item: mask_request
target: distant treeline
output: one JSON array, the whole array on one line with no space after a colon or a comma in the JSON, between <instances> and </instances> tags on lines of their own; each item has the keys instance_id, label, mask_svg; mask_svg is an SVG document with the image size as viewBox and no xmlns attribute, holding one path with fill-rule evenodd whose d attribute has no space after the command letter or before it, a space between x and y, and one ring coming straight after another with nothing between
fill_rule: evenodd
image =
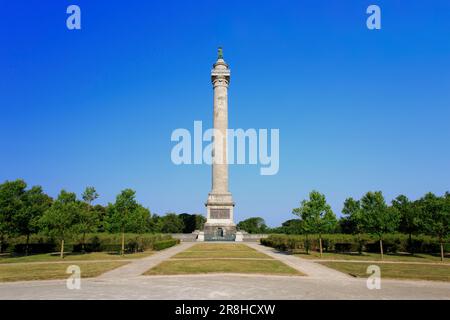
<instances>
[{"instance_id":1,"label":"distant treeline","mask_svg":"<svg viewBox=\"0 0 450 320\"><path fill-rule=\"evenodd\" d=\"M312 191L308 199L301 201L300 206L291 212L299 218L289 220L283 223L281 227L275 228L268 228L262 218L256 217L241 221L237 226L242 230L252 233L267 233L317 235L320 253L323 249L322 239L324 234L330 234L334 233L349 234L362 238L364 234L368 234L376 238L379 243L379 250L383 255L383 240L386 234L399 233L406 234L412 247L413 236L420 235L428 235L434 237L440 245L441 256L444 257L444 243L449 239L450 205L450 193L446 192L443 196L437 196L432 193L428 193L418 200L410 201L406 196L401 195L394 199L391 204L387 204L381 191L368 192L359 201L348 197L344 202L342 212L343 216L338 219L327 202L324 195L316 191Z\"/></svg>"},{"instance_id":2,"label":"distant treeline","mask_svg":"<svg viewBox=\"0 0 450 320\"><path fill-rule=\"evenodd\" d=\"M28 189L26 182L20 179L15 181L7 181L0 185L0 252L2 252L6 239L13 237L24 236L26 249L28 245L30 236L34 234L41 234L57 239L61 242L61 251L64 251L64 241L76 235L80 235L83 243L85 236L89 233L134 233L138 234L151 233L189 233L197 229L202 229L206 219L202 215L169 213L163 216L151 213L149 209L144 207L136 201L135 191L128 189L123 190L116 198L115 202L105 206L92 204L99 196L94 187L87 187L79 199L75 193L62 190L56 199L45 194L41 186L34 186ZM122 251L125 251L125 240L122 236Z\"/></svg>"}]
</instances>

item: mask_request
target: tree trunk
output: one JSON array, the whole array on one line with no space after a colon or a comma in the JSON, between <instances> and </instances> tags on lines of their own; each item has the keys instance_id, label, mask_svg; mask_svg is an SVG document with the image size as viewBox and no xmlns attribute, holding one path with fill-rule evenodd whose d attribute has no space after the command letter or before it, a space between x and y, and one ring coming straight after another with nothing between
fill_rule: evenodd
<instances>
[{"instance_id":1,"label":"tree trunk","mask_svg":"<svg viewBox=\"0 0 450 320\"><path fill-rule=\"evenodd\" d=\"M382 260L384 259L383 250L383 246L382 239L379 240L380 245L380 249L381 259Z\"/></svg>"},{"instance_id":2,"label":"tree trunk","mask_svg":"<svg viewBox=\"0 0 450 320\"><path fill-rule=\"evenodd\" d=\"M414 255L414 249L412 243L412 234L410 231L409 236L409 243L411 254Z\"/></svg>"},{"instance_id":3,"label":"tree trunk","mask_svg":"<svg viewBox=\"0 0 450 320\"><path fill-rule=\"evenodd\" d=\"M320 235L319 238L319 245L320 253L320 257L321 259L323 254L322 243L322 239Z\"/></svg>"},{"instance_id":4,"label":"tree trunk","mask_svg":"<svg viewBox=\"0 0 450 320\"><path fill-rule=\"evenodd\" d=\"M61 246L60 257L63 258L64 258L64 239L62 239L61 242Z\"/></svg>"},{"instance_id":5,"label":"tree trunk","mask_svg":"<svg viewBox=\"0 0 450 320\"><path fill-rule=\"evenodd\" d=\"M306 237L305 244L306 254L309 254L309 245L308 234L306 234L305 237Z\"/></svg>"},{"instance_id":6,"label":"tree trunk","mask_svg":"<svg viewBox=\"0 0 450 320\"><path fill-rule=\"evenodd\" d=\"M358 233L358 238L357 236L358 242L358 254L361 255L362 253L362 244L361 235L362 234Z\"/></svg>"},{"instance_id":7,"label":"tree trunk","mask_svg":"<svg viewBox=\"0 0 450 320\"><path fill-rule=\"evenodd\" d=\"M444 247L443 242L440 243L441 255L441 262L445 261L444 260Z\"/></svg>"},{"instance_id":8,"label":"tree trunk","mask_svg":"<svg viewBox=\"0 0 450 320\"><path fill-rule=\"evenodd\" d=\"M85 253L85 234L87 233L83 232L82 241L82 253Z\"/></svg>"},{"instance_id":9,"label":"tree trunk","mask_svg":"<svg viewBox=\"0 0 450 320\"><path fill-rule=\"evenodd\" d=\"M124 255L125 244L124 235L124 231L122 231L122 236L121 251L121 255Z\"/></svg>"},{"instance_id":10,"label":"tree trunk","mask_svg":"<svg viewBox=\"0 0 450 320\"><path fill-rule=\"evenodd\" d=\"M28 234L27 233L26 240L25 255L28 256L29 250L29 241L30 235Z\"/></svg>"}]
</instances>

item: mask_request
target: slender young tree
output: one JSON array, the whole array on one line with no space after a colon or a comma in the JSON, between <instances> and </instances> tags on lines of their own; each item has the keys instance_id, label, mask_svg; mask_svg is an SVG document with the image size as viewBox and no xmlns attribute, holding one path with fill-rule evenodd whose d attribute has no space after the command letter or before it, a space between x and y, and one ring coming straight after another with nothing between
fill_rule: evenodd
<instances>
[{"instance_id":1,"label":"slender young tree","mask_svg":"<svg viewBox=\"0 0 450 320\"><path fill-rule=\"evenodd\" d=\"M301 218L304 229L308 234L310 232L319 234L319 242L320 258L323 254L322 239L322 235L335 229L337 222L336 217L332 211L330 206L327 204L325 196L317 191L312 191L309 195L309 200L303 200L299 208L293 209L293 213Z\"/></svg>"},{"instance_id":2,"label":"slender young tree","mask_svg":"<svg viewBox=\"0 0 450 320\"><path fill-rule=\"evenodd\" d=\"M439 239L440 247L440 251L441 261L444 262L444 245L445 239L449 236L450 214L450 197L447 192L444 197L440 198L431 193L427 193L420 201L420 205L425 218L425 226L427 233L436 237Z\"/></svg>"},{"instance_id":3,"label":"slender young tree","mask_svg":"<svg viewBox=\"0 0 450 320\"><path fill-rule=\"evenodd\" d=\"M125 232L128 221L129 223L130 215L138 208L138 204L135 198L135 191L130 189L125 189L116 197L116 201L113 206L114 213L115 219L119 226L122 235L121 246L121 254L124 255L125 251Z\"/></svg>"},{"instance_id":4,"label":"slender young tree","mask_svg":"<svg viewBox=\"0 0 450 320\"><path fill-rule=\"evenodd\" d=\"M47 233L58 238L61 242L60 258L64 258L64 251L65 239L74 232L74 227L77 224L81 208L80 202L76 200L76 194L64 191L66 190L62 190L57 199L53 203L51 207L44 213L40 220L41 225Z\"/></svg>"},{"instance_id":5,"label":"slender young tree","mask_svg":"<svg viewBox=\"0 0 450 320\"><path fill-rule=\"evenodd\" d=\"M85 252L86 233L96 231L98 227L99 223L99 217L97 211L93 210L92 206L92 202L96 200L99 196L94 187L87 187L83 193L82 196L84 203L81 207L80 213L77 225L78 232L82 233L82 251Z\"/></svg>"},{"instance_id":6,"label":"slender young tree","mask_svg":"<svg viewBox=\"0 0 450 320\"><path fill-rule=\"evenodd\" d=\"M384 260L383 243L383 238L384 234L395 231L399 224L400 218L398 211L395 208L387 206L381 191L375 192L368 192L361 200L362 220L364 228L367 232L377 235L379 242L381 259Z\"/></svg>"},{"instance_id":7,"label":"slender young tree","mask_svg":"<svg viewBox=\"0 0 450 320\"><path fill-rule=\"evenodd\" d=\"M346 217L351 226L352 233L357 235L358 241L358 251L361 255L363 246L362 243L361 235L363 232L363 226L361 206L360 201L355 200L350 197L345 200L344 205L342 212Z\"/></svg>"},{"instance_id":8,"label":"slender young tree","mask_svg":"<svg viewBox=\"0 0 450 320\"><path fill-rule=\"evenodd\" d=\"M409 252L414 255L414 248L412 240L412 235L419 233L423 224L421 219L422 217L420 207L416 202L412 202L404 195L400 195L392 201L392 206L397 209L400 215L399 231L408 234Z\"/></svg>"}]
</instances>

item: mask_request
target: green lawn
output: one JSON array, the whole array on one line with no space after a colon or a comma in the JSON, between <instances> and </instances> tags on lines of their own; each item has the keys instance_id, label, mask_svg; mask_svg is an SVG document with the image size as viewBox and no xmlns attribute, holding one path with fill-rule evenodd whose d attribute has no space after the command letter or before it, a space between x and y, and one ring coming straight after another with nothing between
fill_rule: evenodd
<instances>
[{"instance_id":1,"label":"green lawn","mask_svg":"<svg viewBox=\"0 0 450 320\"><path fill-rule=\"evenodd\" d=\"M197 244L190 248L189 247L189 251L248 251L246 252L252 251L256 251L256 250L244 244L222 243L200 243L202 244Z\"/></svg>"},{"instance_id":2,"label":"green lawn","mask_svg":"<svg viewBox=\"0 0 450 320\"><path fill-rule=\"evenodd\" d=\"M235 250L225 251L214 251L210 250L200 251L196 250L192 251L188 250L179 253L172 258L176 258L191 259L208 258L250 258L269 259L273 259L266 255L255 250L253 251L239 251Z\"/></svg>"},{"instance_id":3,"label":"green lawn","mask_svg":"<svg viewBox=\"0 0 450 320\"><path fill-rule=\"evenodd\" d=\"M406 264L379 263L378 265L381 271L381 278L407 279L422 280L450 281L450 265L436 265ZM319 262L323 265L357 277L367 278L370 275L366 273L367 268L371 263L334 262L333 262Z\"/></svg>"},{"instance_id":4,"label":"green lawn","mask_svg":"<svg viewBox=\"0 0 450 320\"><path fill-rule=\"evenodd\" d=\"M302 275L301 273L285 264L266 255L244 244L203 243L192 246L193 247L176 255L171 259L165 261L144 273L146 275L164 275L187 274L216 273L249 273L264 274L287 275Z\"/></svg>"},{"instance_id":5,"label":"green lawn","mask_svg":"<svg viewBox=\"0 0 450 320\"><path fill-rule=\"evenodd\" d=\"M117 253L96 252L94 253L77 254L67 253L64 259L60 259L59 253L54 253L40 254L25 256L14 256L4 255L0 256L0 264L15 263L38 262L47 262L70 261L78 261L101 260L114 260L135 259L142 258L153 254L153 251L147 251L143 252L121 255Z\"/></svg>"},{"instance_id":6,"label":"green lawn","mask_svg":"<svg viewBox=\"0 0 450 320\"><path fill-rule=\"evenodd\" d=\"M6 264L0 265L0 282L24 281L37 280L64 279L68 278L71 275L66 273L67 267L73 264L69 263L49 263L47 264L20 264L14 265ZM127 262L119 261L108 262L81 263L77 263L81 270L81 278L95 277L105 272L127 264Z\"/></svg>"},{"instance_id":7,"label":"green lawn","mask_svg":"<svg viewBox=\"0 0 450 320\"><path fill-rule=\"evenodd\" d=\"M412 255L407 253L403 254L397 253L399 254L384 254L384 261L390 261L413 262L440 262L440 256L427 254L418 254ZM322 259L335 260L360 260L364 261L368 260L375 261L381 261L381 257L379 253L367 253L365 252L361 254L355 253L325 253L324 251ZM320 259L320 254L317 252L310 252L310 254L302 253L296 253L295 255L302 258L309 259ZM448 258L445 258L444 262L450 262Z\"/></svg>"},{"instance_id":8,"label":"green lawn","mask_svg":"<svg viewBox=\"0 0 450 320\"><path fill-rule=\"evenodd\" d=\"M279 261L275 260L246 260L242 259L240 260L169 260L165 261L144 273L144 275L165 275L188 274L215 273L248 273L286 275L302 275L301 273Z\"/></svg>"}]
</instances>

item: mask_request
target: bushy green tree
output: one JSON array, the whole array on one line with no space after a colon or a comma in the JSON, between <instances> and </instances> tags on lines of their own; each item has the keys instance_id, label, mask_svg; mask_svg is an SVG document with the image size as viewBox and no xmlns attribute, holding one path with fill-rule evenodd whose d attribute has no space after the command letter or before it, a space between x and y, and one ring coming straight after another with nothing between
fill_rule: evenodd
<instances>
[{"instance_id":1,"label":"bushy green tree","mask_svg":"<svg viewBox=\"0 0 450 320\"><path fill-rule=\"evenodd\" d=\"M126 227L134 220L132 216L138 207L138 204L135 198L135 191L130 189L125 189L117 196L114 204L110 204L108 208L109 212L108 223L108 228L110 232L116 232L118 231L122 233L121 249L122 256L125 252L125 237Z\"/></svg>"},{"instance_id":2,"label":"bushy green tree","mask_svg":"<svg viewBox=\"0 0 450 320\"><path fill-rule=\"evenodd\" d=\"M14 221L15 219L15 215L21 212L23 212L24 208L23 196L24 196L27 185L24 181L19 179L14 181L7 181L0 185L0 252L4 251L3 250L5 240L17 232Z\"/></svg>"},{"instance_id":3,"label":"bushy green tree","mask_svg":"<svg viewBox=\"0 0 450 320\"><path fill-rule=\"evenodd\" d=\"M374 192L370 192L366 193L361 200L361 208L363 228L369 233L376 235L379 239L381 260L383 260L384 256L383 251L383 236L387 233L394 232L398 227L400 220L400 215L397 209L393 207L388 207L383 196L381 191Z\"/></svg>"},{"instance_id":4,"label":"bushy green tree","mask_svg":"<svg viewBox=\"0 0 450 320\"><path fill-rule=\"evenodd\" d=\"M75 227L78 222L79 216L82 209L81 203L77 201L75 193L66 192L65 190L62 190L57 199L53 203L51 207L44 213L40 220L40 223L46 233L57 238L61 241L61 249L60 254L61 258L64 258L64 244L67 237L75 232L76 228Z\"/></svg>"},{"instance_id":5,"label":"bushy green tree","mask_svg":"<svg viewBox=\"0 0 450 320\"><path fill-rule=\"evenodd\" d=\"M399 228L398 228L400 232L405 233L409 235L409 251L414 254L414 247L412 241L412 235L417 234L421 231L423 226L422 213L420 207L417 202L413 202L408 199L405 195L400 195L392 201L392 206L397 209L400 216Z\"/></svg>"},{"instance_id":6,"label":"bushy green tree","mask_svg":"<svg viewBox=\"0 0 450 320\"><path fill-rule=\"evenodd\" d=\"M444 259L444 241L449 235L450 213L450 197L447 192L444 197L440 198L431 193L427 193L420 201L420 204L423 214L425 222L425 229L428 234L435 236L439 239L440 245L441 261L445 260Z\"/></svg>"},{"instance_id":7,"label":"bushy green tree","mask_svg":"<svg viewBox=\"0 0 450 320\"><path fill-rule=\"evenodd\" d=\"M198 214L195 214L196 225L195 230L203 230L206 222L206 218L202 215Z\"/></svg>"},{"instance_id":8,"label":"bushy green tree","mask_svg":"<svg viewBox=\"0 0 450 320\"><path fill-rule=\"evenodd\" d=\"M52 198L45 194L40 186L35 186L28 190L22 195L22 201L23 203L22 210L18 210L15 214L13 219L15 228L19 235L26 235L26 241L25 254L28 255L29 251L29 243L30 235L39 231L39 221L45 212L45 211L49 209L52 203Z\"/></svg>"},{"instance_id":9,"label":"bushy green tree","mask_svg":"<svg viewBox=\"0 0 450 320\"><path fill-rule=\"evenodd\" d=\"M345 216L345 218L348 222L349 230L352 234L356 234L358 238L358 251L361 255L363 246L361 238L361 234L365 231L363 230L364 224L362 218L362 213L360 201L355 200L351 197L344 200L344 206L342 212Z\"/></svg>"},{"instance_id":10,"label":"bushy green tree","mask_svg":"<svg viewBox=\"0 0 450 320\"><path fill-rule=\"evenodd\" d=\"M237 225L237 226L239 230L243 230L251 234L257 234L266 233L268 228L266 224L264 219L260 217L253 217L240 221Z\"/></svg>"},{"instance_id":11,"label":"bushy green tree","mask_svg":"<svg viewBox=\"0 0 450 320\"><path fill-rule=\"evenodd\" d=\"M290 219L282 223L280 230L282 232L288 234L301 234L303 233L302 224L301 220L297 219Z\"/></svg>"},{"instance_id":12,"label":"bushy green tree","mask_svg":"<svg viewBox=\"0 0 450 320\"><path fill-rule=\"evenodd\" d=\"M84 202L80 207L79 217L77 223L75 227L78 233L82 233L82 239L81 243L83 253L85 250L85 245L86 233L93 232L97 231L99 223L99 217L97 211L93 210L92 206L92 202L96 200L99 196L94 187L87 187L83 193L82 198Z\"/></svg>"},{"instance_id":13,"label":"bushy green tree","mask_svg":"<svg viewBox=\"0 0 450 320\"><path fill-rule=\"evenodd\" d=\"M166 215L160 218L159 223L159 228L160 232L165 233L182 233L184 228L184 224L181 218L175 213L167 213Z\"/></svg>"},{"instance_id":14,"label":"bushy green tree","mask_svg":"<svg viewBox=\"0 0 450 320\"><path fill-rule=\"evenodd\" d=\"M293 209L293 214L299 216L302 222L302 228L306 234L315 233L319 234L319 242L320 256L321 258L323 253L322 244L322 234L330 232L335 229L337 222L336 217L331 208L327 203L324 195L317 191L312 191L309 195L309 200L303 200L299 208Z\"/></svg>"}]
</instances>

